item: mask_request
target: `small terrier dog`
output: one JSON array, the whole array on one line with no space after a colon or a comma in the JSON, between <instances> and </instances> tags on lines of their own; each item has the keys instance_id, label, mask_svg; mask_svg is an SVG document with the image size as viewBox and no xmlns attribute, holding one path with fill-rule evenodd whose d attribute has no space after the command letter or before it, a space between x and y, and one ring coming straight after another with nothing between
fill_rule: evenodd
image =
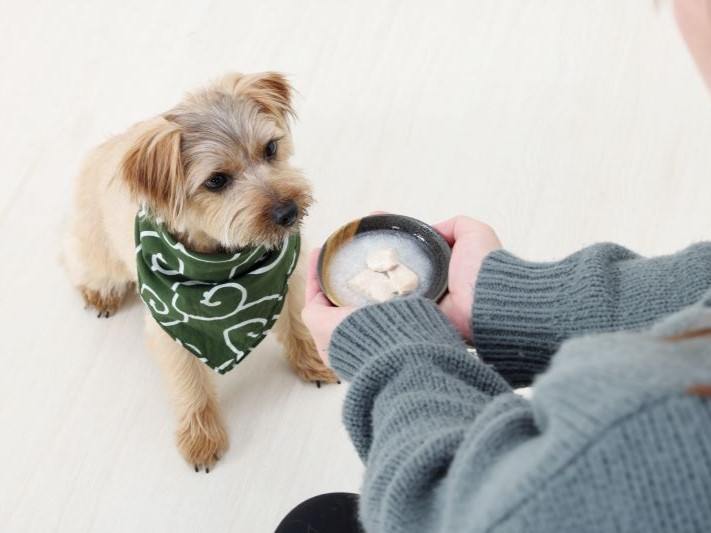
<instances>
[{"instance_id":1,"label":"small terrier dog","mask_svg":"<svg viewBox=\"0 0 711 533\"><path fill-rule=\"evenodd\" d=\"M226 75L207 88L187 95L177 106L162 115L136 124L89 153L78 176L73 217L63 256L72 281L79 288L87 305L98 311L98 317L110 317L137 285L137 248L133 228L140 208L148 209L178 243L191 252L230 254L256 247L276 251L289 236L298 235L300 224L311 203L311 187L300 171L289 164L293 149L288 121L293 117L291 85L280 73L268 72L246 75L235 73ZM229 446L210 368L180 343L173 340L150 315L146 323L150 350L155 354L166 378L178 417L177 446L187 461L198 469L209 470ZM289 289L274 328L293 370L305 381L336 382L336 375L323 364L299 315L303 306L304 261L299 260L288 282Z\"/></svg>"}]
</instances>

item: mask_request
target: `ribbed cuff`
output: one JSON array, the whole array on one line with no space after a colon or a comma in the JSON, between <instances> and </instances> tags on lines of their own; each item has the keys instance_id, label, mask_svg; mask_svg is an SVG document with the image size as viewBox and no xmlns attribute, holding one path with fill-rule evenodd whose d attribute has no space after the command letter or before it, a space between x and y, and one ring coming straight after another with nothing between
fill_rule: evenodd
<instances>
[{"instance_id":1,"label":"ribbed cuff","mask_svg":"<svg viewBox=\"0 0 711 533\"><path fill-rule=\"evenodd\" d=\"M535 375L547 367L550 357L561 341L553 326L562 280L569 278L574 267L565 263L534 263L523 261L505 251L496 251L487 256L481 267L474 293L474 303L472 311L472 323L473 341L479 356L503 375L511 385L517 387L530 385Z\"/></svg>"},{"instance_id":2,"label":"ribbed cuff","mask_svg":"<svg viewBox=\"0 0 711 533\"><path fill-rule=\"evenodd\" d=\"M416 343L429 343L467 348L459 335L433 301L422 298L407 298L386 303L362 307L351 314L337 327L332 336L329 348L329 359L332 367L344 380L350 380L368 360L396 347Z\"/></svg>"}]
</instances>

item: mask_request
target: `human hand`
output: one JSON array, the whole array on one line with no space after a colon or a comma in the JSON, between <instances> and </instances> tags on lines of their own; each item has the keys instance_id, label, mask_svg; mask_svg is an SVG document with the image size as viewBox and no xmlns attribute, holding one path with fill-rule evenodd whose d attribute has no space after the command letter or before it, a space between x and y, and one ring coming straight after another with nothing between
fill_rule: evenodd
<instances>
[{"instance_id":1,"label":"human hand","mask_svg":"<svg viewBox=\"0 0 711 533\"><path fill-rule=\"evenodd\" d=\"M452 249L448 277L448 292L439 303L440 308L463 337L468 341L472 342L471 316L474 299L474 288L481 265L485 257L491 252L502 248L501 243L493 229L484 223L468 217L460 215L433 226L446 240Z\"/></svg>"},{"instance_id":2,"label":"human hand","mask_svg":"<svg viewBox=\"0 0 711 533\"><path fill-rule=\"evenodd\" d=\"M317 348L319 355L325 364L329 365L328 354L328 348L333 330L356 308L350 307L336 307L328 300L321 290L317 278L317 265L320 249L316 248L311 252L306 276L305 305L301 313L302 319L311 334Z\"/></svg>"}]
</instances>

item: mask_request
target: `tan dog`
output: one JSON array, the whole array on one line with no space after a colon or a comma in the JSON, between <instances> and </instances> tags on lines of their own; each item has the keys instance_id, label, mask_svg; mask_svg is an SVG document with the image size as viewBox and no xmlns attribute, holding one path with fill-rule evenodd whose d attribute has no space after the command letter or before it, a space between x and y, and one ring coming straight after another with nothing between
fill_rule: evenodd
<instances>
[{"instance_id":1,"label":"tan dog","mask_svg":"<svg viewBox=\"0 0 711 533\"><path fill-rule=\"evenodd\" d=\"M142 203L163 220L170 233L187 248L196 252L229 252L252 246L279 247L287 235L296 233L311 202L311 188L300 172L288 163L293 151L288 122L292 114L290 86L280 73L228 74L208 88L191 94L169 112L136 125L90 152L78 177L74 217L63 255L72 280L81 291L87 304L108 318L136 286L136 245L134 241L134 219ZM173 340L148 315L147 326L150 350L156 355L165 374L178 416L177 445L186 460L197 469L210 467L229 446L212 379L213 371ZM303 306L303 268L298 266L289 280L289 291L275 329L293 369L303 380L334 382L337 378L321 361L299 315Z\"/></svg>"}]
</instances>

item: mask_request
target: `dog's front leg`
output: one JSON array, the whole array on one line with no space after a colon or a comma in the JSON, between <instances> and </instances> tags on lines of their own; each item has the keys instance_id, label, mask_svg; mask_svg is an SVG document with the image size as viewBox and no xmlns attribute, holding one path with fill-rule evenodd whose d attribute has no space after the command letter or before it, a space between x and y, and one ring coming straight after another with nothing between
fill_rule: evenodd
<instances>
[{"instance_id":1,"label":"dog's front leg","mask_svg":"<svg viewBox=\"0 0 711 533\"><path fill-rule=\"evenodd\" d=\"M178 419L176 438L178 448L188 463L194 466L196 471L204 467L207 472L228 448L228 439L217 398L212 372L208 367L166 334L155 322L152 316L147 316L147 326L149 347L156 357L165 376Z\"/></svg>"},{"instance_id":2,"label":"dog's front leg","mask_svg":"<svg viewBox=\"0 0 711 533\"><path fill-rule=\"evenodd\" d=\"M336 374L323 363L317 351L316 347L308 330L301 319L301 312L304 306L305 258L305 247L302 242L302 250L295 270L289 280L289 288L281 314L275 325L275 332L278 338L285 348L286 356L295 373L305 381L320 383L333 383L338 381Z\"/></svg>"}]
</instances>

